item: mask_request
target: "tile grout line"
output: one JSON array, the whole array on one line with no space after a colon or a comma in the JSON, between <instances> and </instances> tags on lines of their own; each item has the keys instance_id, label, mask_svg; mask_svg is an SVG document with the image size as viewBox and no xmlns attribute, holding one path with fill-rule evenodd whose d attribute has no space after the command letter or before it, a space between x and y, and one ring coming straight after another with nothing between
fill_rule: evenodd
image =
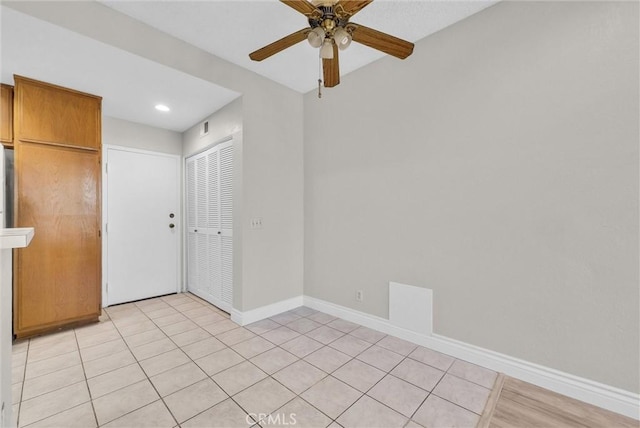
<instances>
[{"instance_id":1,"label":"tile grout line","mask_svg":"<svg viewBox=\"0 0 640 428\"><path fill-rule=\"evenodd\" d=\"M271 379L276 382L289 391L294 394L294 397L273 411L285 406L292 401L299 397L301 399L318 411L323 414L325 413L318 409L310 403L305 400L298 394L291 390L272 376L274 374L298 362L304 360L296 355L292 354L296 357L296 361L295 361L275 372L271 374L265 372L248 358L245 358L243 355L239 354L245 361L230 366L219 372L214 374L215 375L243 363L243 362L247 362L253 365L259 370L267 375L267 377L263 378L252 384L247 386L239 391L238 391L232 396L227 393L213 378L213 375L206 375L229 397L227 398L231 400L258 424L260 423L260 421L256 421L255 418L250 415L250 413L245 410L233 397L252 387L266 379ZM286 352L288 351L276 344L266 339L260 334L255 333L250 330L245 328L245 329L252 332L255 336L267 341L274 345L274 347L259 353L250 358L253 358L271 350L277 348L281 349ZM238 353L231 347L236 345L253 339L253 338L246 339L230 346L223 342L222 342L226 347L226 348ZM215 405L208 408L194 415L187 420L190 420L205 412L219 403L216 403ZM305 335L305 334L297 332L299 335L289 340L294 340L301 336ZM197 363L187 354L185 353L191 360L195 364L199 367ZM281 324L276 321L280 326L286 326L283 324ZM330 420L334 420L327 415L326 415ZM238 326L238 328L244 328L243 326ZM219 334L223 334L227 331L219 333ZM181 390L190 386L190 385L181 389ZM212 337L217 338L214 334ZM301 316L299 319L305 318ZM222 351L222 350L214 352L214 353ZM313 385L307 388L307 389L311 388ZM207 302L206 304L211 304ZM294 320L290 322L297 321ZM277 327L273 329L280 328ZM178 347L182 350L180 346Z\"/></svg>"},{"instance_id":2,"label":"tile grout line","mask_svg":"<svg viewBox=\"0 0 640 428\"><path fill-rule=\"evenodd\" d=\"M50 393L81 383L83 380L66 385L47 392L41 393L23 401L24 392L24 383L26 383L26 372L28 364L28 353L31 348L31 342L32 338L29 338L27 349L27 353L25 361L25 369L21 391L19 407L19 412L22 408L22 405L24 401L29 401ZM57 415L86 403L84 402L64 410L59 411L37 420L31 422L28 426ZM56 370L52 372L31 378L30 380L37 379L41 377L56 373L56 372L74 367L76 366L65 367L65 368ZM69 354L77 352L80 357L79 347L77 350L55 356L49 357L50 358L54 358L63 355ZM18 414L17 426L20 427L20 414ZM34 363L46 360L35 361ZM70 329L69 331L74 331L74 329ZM78 345L76 339L76 347ZM74 333L74 339L75 337L75 331ZM84 375L84 368L83 373Z\"/></svg>"},{"instance_id":3,"label":"tile grout line","mask_svg":"<svg viewBox=\"0 0 640 428\"><path fill-rule=\"evenodd\" d=\"M230 399L235 402L229 394L209 375L193 360L190 355L185 352L184 351L181 346L175 343L171 338L171 337L166 334L162 328L158 326L158 327L177 347L180 351L184 353L191 362L191 363L195 364L198 369L202 371L206 376L206 378L210 379L223 393L227 395L227 398L203 410L192 416L183 422L181 423L187 422L187 421L192 419L205 412L215 406L227 400L228 399ZM195 382L169 394L170 395L174 394L187 388L201 381L201 380ZM178 425L178 426L182 426L180 421L179 423L176 417L171 410L165 403L165 405ZM180 314L184 316L184 314L179 310L172 306L175 310L177 310ZM186 363L176 367L180 367L190 363ZM225 347L230 349L231 348L222 342L225 346ZM193 322L187 315L186 317L187 319ZM165 373L165 372L173 369L174 368L170 369L169 369L161 373ZM212 337L215 338L215 336L208 332L207 333L211 334ZM237 364L230 367L234 367L237 365L242 363ZM149 377L149 381L153 384L153 382L152 382ZM205 356L213 354L214 352L213 353L205 355ZM198 325L199 328L203 328L202 327ZM218 351L222 351L224 349L222 349ZM168 302L166 303L171 306ZM237 403L235 404L239 406L240 407ZM182 333L178 333L176 334L180 334ZM205 307L204 304L203 307ZM159 392L158 395L160 395ZM169 352L171 351L166 351ZM155 389L155 384L154 387Z\"/></svg>"},{"instance_id":4,"label":"tile grout line","mask_svg":"<svg viewBox=\"0 0 640 428\"><path fill-rule=\"evenodd\" d=\"M81 355L81 349L79 345L78 338L75 331L77 329L73 328L68 331L73 331L73 333L77 349L69 352L58 355L51 356L39 361L43 361L49 358L53 358L61 356L61 355L70 354L77 351L80 359L80 364L82 368L84 379L89 395L89 401L91 402L92 408L96 421L96 425L99 426L98 424L97 417L93 403L93 399L90 390L88 386L88 381L84 367L84 362ZM21 391L21 398L19 404L19 409L21 409L23 401L22 399L24 388L24 382L26 382L26 372L28 364L28 353L31 346L31 339L30 337L27 347L27 354L25 358L25 370L23 374L22 386ZM116 324L108 313L109 317L108 322L111 322L114 328L117 332L127 348L131 353L131 349L126 341L122 335ZM44 418L31 422L35 423L54 416L59 414L63 412L77 407L86 403L80 403L78 405L50 415ZM134 364L138 364L145 375L155 389L155 385L151 382L144 369L140 366L139 361L132 353L136 362L125 366L126 367ZM40 377L55 373L60 370L55 370L55 371L34 377L33 379L36 379ZM83 381L79 381L54 390L48 392L54 392L60 389L79 383ZM146 404L146 405L126 413L115 419L117 419L133 412L151 403ZM98 375L106 374L122 368L120 367ZM137 309L146 316L146 314L136 305ZM110 392L115 392L127 387L126 386ZM103 332L99 332L89 336L105 333ZM45 393L32 397L33 398L44 395ZM98 346L102 344L97 344L92 346ZM19 418L20 414L18 417L18 427L19 425ZM162 399L162 398L158 392L158 396ZM175 418L171 412L169 411L171 415ZM166 407L166 403L162 402ZM117 338L112 341L118 340ZM86 348L91 348L91 346ZM66 369L67 367L63 369L62 370ZM166 335L166 333L162 332Z\"/></svg>"},{"instance_id":5,"label":"tile grout line","mask_svg":"<svg viewBox=\"0 0 640 428\"><path fill-rule=\"evenodd\" d=\"M294 400L298 397L303 400L307 403L312 407L321 413L329 418L332 422L336 422L339 417L348 410L365 395L370 398L383 405L393 411L403 416L401 413L385 404L380 402L374 398L366 394L373 388L396 367L409 357L408 356L403 356L403 359L399 362L389 371L383 372L386 374L380 380L370 387L367 391L363 392L356 389L355 390L361 393L360 397L355 401L334 419L327 415L311 403L310 403L301 396L304 392L310 389L317 384L326 378L330 376L338 381L344 383L343 381L331 375L350 362L356 360L371 367L375 369L380 370L380 369L368 363L357 358L360 355L375 345L388 335L386 335L373 343L360 338L351 334L351 333L359 328L358 326L352 330L348 332L344 332L340 330L335 329L336 331L340 331L343 335L334 339L327 343L317 342L322 344L322 347L318 349L318 350L328 346L335 351L342 352L338 349L331 347L330 344L338 340L343 338L348 335L349 336L367 343L369 345L364 349L354 356L347 354L350 358L350 359L335 369L330 373L328 373L321 369L326 375L321 379L317 382L311 385L299 394L295 392L290 390L287 386L283 384L277 379L273 375L300 361L305 361L303 356L302 358L294 354L297 359L293 362L277 371L271 374L267 374L267 378L263 378L256 382L235 393L234 396L252 387L266 379L270 378L289 391L295 395L291 400L289 400L281 406L274 410L278 410ZM260 337L268 341L274 345L278 348L286 352L289 352L280 346L281 345L297 339L302 336L303 336L309 339L315 340L307 336L307 332L308 333L315 330L320 327L325 326L329 328L334 328L327 325L336 320L331 320L327 324L323 324L315 328L304 333L300 333L298 330L293 330L299 335L287 341L279 344L272 342L267 339L263 338L261 334L254 333L256 337ZM308 316L299 316L299 318L292 320L287 323L283 324L277 321L271 320L278 324L282 327L291 328L288 325L301 319L309 319ZM234 344L230 346L225 344L228 348L233 350L232 346L248 341L254 338L249 338ZM245 413L249 414L232 396L228 397L241 408ZM253 358L275 348L271 348L268 350L266 350L251 357ZM255 366L253 362L241 355L245 360ZM236 366L243 363L241 362L229 367L225 370ZM197 365L197 363L187 355L191 360L193 362ZM280 327L275 328L267 331L275 330ZM310 355L314 352L312 352L304 356ZM209 376L214 383L215 380ZM386 349L390 352L394 352L393 351ZM261 371L260 367L256 367ZM220 386L216 381L216 385ZM429 396L429 391L424 391L427 392ZM255 422L260 423L260 420ZM240 325L239 328L243 328ZM224 332L219 334L226 333ZM192 416L196 417L197 415ZM246 329L250 331L252 330Z\"/></svg>"},{"instance_id":6,"label":"tile grout line","mask_svg":"<svg viewBox=\"0 0 640 428\"><path fill-rule=\"evenodd\" d=\"M97 416L94 405L93 400L92 394L88 384L88 379L85 370L84 365L84 361L83 361L77 334L74 327L74 336L76 341L76 345L78 348L78 352L83 375L86 387L88 392L89 400L92 410L94 419L96 423L96 427L99 427L98 423Z\"/></svg>"},{"instance_id":7,"label":"tile grout line","mask_svg":"<svg viewBox=\"0 0 640 428\"><path fill-rule=\"evenodd\" d=\"M29 352L31 343L31 339L29 338L26 345L24 369L21 382L22 382L21 388L20 399L18 407L18 414L16 420L16 427L20 427L20 419L22 407L24 392L24 385L26 381L26 377L28 360Z\"/></svg>"},{"instance_id":8,"label":"tile grout line","mask_svg":"<svg viewBox=\"0 0 640 428\"><path fill-rule=\"evenodd\" d=\"M228 397L221 401L190 417L185 422L198 416L220 403L229 399L254 421L258 424L263 420L257 420L248 413L234 398L236 396L246 390L265 380L270 379L293 394L292 398L270 412L270 414L288 405L298 398L315 410L326 417L333 422L337 423L337 419L344 414L366 395L369 398L398 414L405 418L406 416L388 405L367 394L389 375L396 377L390 373L399 365L408 359L441 370L436 367L415 359L409 355L417 348L417 346L410 352L406 355L400 354L403 358L389 370L383 370L357 357L359 357L374 346L380 346L377 344L389 335L386 335L374 341L366 340L357 336L352 333L358 329L366 327L353 323L356 327L347 332L335 328L329 325L340 318L333 317L333 319L323 323L309 318L322 312L314 310L306 315L300 315L294 312L295 309L289 311L297 317L286 322L282 321L276 321L270 318L266 318L278 326L266 330L261 333L257 333L246 327L233 323L237 326L214 335L204 327L211 325L212 326L220 322L229 321L228 314L222 313L214 305L199 298L193 296L188 292L184 293L185 299L181 299L179 303L174 305L174 303L164 299L165 296L157 297L158 303L162 302L165 308L171 308L186 319L182 321L190 321L195 327L169 335L161 326L156 323L156 320L164 317L151 318L148 313L161 310L164 308L158 308L149 310L146 308L156 306L153 304L139 306L136 302L132 302L130 307L121 311L124 312L133 312L129 315L135 315L141 314L146 318L143 322L150 321L165 337L158 340L168 339L176 348L151 356L140 361L133 351L133 347L128 342L123 333L116 323L118 315L115 322L105 307L105 312L109 317L108 321L112 323L120 338L124 343L127 350L133 355L135 362L144 374L146 380L151 384L158 396L167 410L178 425L177 419L157 389L148 373L142 366L141 362L173 351L178 350L187 357L188 361L185 363L153 375L156 376L179 367L192 363L201 371L205 373L205 378L182 387L168 395L172 395L192 386L197 383L205 379L209 379ZM322 411L302 397L302 394L327 378L331 377L340 382L352 388L349 384L331 375L354 360L383 372L383 376L364 392L354 388L360 394L358 398L335 418L330 417ZM274 377L276 374L301 361L316 367L316 366L305 359L310 355L322 349L327 348L336 352L345 353L339 349L335 348L330 345L348 335L350 339L356 339L366 343L367 347L359 351L355 355L345 354L350 358L345 362L330 372L328 372L321 368L317 367L324 375L320 380L314 383L303 390L299 394L291 390L284 384ZM228 349L242 357L242 361L210 375L203 370L192 356L187 353L183 348L207 339L200 339L180 346L172 337L175 336L197 330L205 330L210 337L219 341L224 345L224 348L198 357L200 359ZM292 354L296 357L294 361L272 373L266 373L251 360L274 349L278 349L289 354L292 353L281 346L294 340L298 340L302 337L317 342L321 345L320 348L316 349L300 358L297 354ZM257 369L266 374L266 377L259 380L234 393L234 396L230 396L212 377L245 362L248 362ZM273 345L273 347L252 355L248 358L236 351L233 347L246 342L255 338L259 338ZM447 374L486 389L484 386L455 375L448 372L458 360L454 358L448 369L443 371L443 375L434 386L431 391L427 391L416 385L410 382L407 383L416 386L423 391L427 392L427 396L421 402L408 419L405 425L411 422L416 413L424 404L430 395L436 395L432 393L442 381ZM201 308L212 308L212 313L227 315L224 318L209 324L200 324L193 319L204 318L207 315L193 315L193 318L184 312L194 311ZM253 336L230 345L217 338L219 336L243 327L246 331L251 332ZM298 335L278 344L262 336L281 327L285 327L293 331ZM323 327L331 328L343 334L331 340L327 343L321 342L308 335L310 333ZM73 328L75 341L80 357L85 383L89 392L89 397L92 407L94 418L97 424L97 416L93 401L91 391L88 387L88 380L84 365L84 360L81 355L79 339L76 331ZM305 319L320 324L309 330L303 333L299 330L289 327L289 325L298 321ZM27 363L31 342L27 344L27 354L25 358L25 369L23 376L20 399L18 406L18 416L19 418L22 405L24 392L24 384L26 380ZM115 420L119 419L144 407L155 402L154 401L117 417ZM476 413L467 408L443 398L438 397L456 406L476 414ZM189 305L196 302L200 307L193 307L186 309L177 308L182 305ZM126 336L129 337L153 331L156 329L149 329ZM97 376L109 373L122 368L122 367L104 372ZM395 352L382 346L381 348L393 353ZM138 346L142 346L156 341L150 341ZM86 349L102 344L96 344L84 349ZM152 301L154 298L143 300L144 301ZM169 296L179 296L179 294L173 294ZM128 315L124 314L123 319L125 319ZM94 334L107 333L105 332L98 332ZM167 327L173 324L168 324L163 327ZM192 302L187 302L188 298ZM132 323L122 327L134 324ZM166 315L173 316L176 314Z\"/></svg>"},{"instance_id":9,"label":"tile grout line","mask_svg":"<svg viewBox=\"0 0 640 428\"><path fill-rule=\"evenodd\" d=\"M122 334L118 328L115 321L105 308L105 312L109 315L109 319L120 338L124 342L127 349L132 355L134 357L135 363L132 363L125 366L114 369L93 377L96 378L105 374L113 372L122 368L137 364L146 376L146 374L140 365L139 362L135 356L131 351L128 344L122 335ZM140 407L132 410L123 414L112 420L106 422L105 424L109 423L127 415L140 409L151 403L148 403ZM134 385L143 381L139 381L115 390L96 398L97 399L104 397L112 393L123 389L129 386ZM93 403L93 397L91 400L94 411L94 415L96 419L96 425L98 428L101 426L97 418L97 414L95 411L95 407ZM91 396L91 391L89 387L89 395ZM88 386L88 380L86 385ZM85 376L86 378L86 371ZM84 371L84 365L83 368Z\"/></svg>"},{"instance_id":10,"label":"tile grout line","mask_svg":"<svg viewBox=\"0 0 640 428\"><path fill-rule=\"evenodd\" d=\"M194 418L210 409L215 406L228 399L232 401L250 417L256 424L260 424L260 420L259 422L232 397L252 387L258 383L266 379L271 378L271 375L265 372L259 367L252 362L247 358L240 354L235 351L232 347L238 344L245 342L254 338L254 337L247 339L241 341L232 345L228 345L216 337L217 336L210 333L213 338L218 340L225 345L225 349L229 349L241 356L245 360L243 361L228 367L223 370L212 375L205 373L210 380L222 391L226 394L228 398L219 402L196 414L189 418L185 422ZM237 392L232 396L213 379L213 376L217 374L244 363L245 361L251 364L259 370L267 375L267 377L263 378L252 384L244 388ZM204 372L204 370L198 365L196 361L192 359L185 351L185 355L198 367ZM262 354L274 348L270 348L269 350L266 350L253 356L252 358ZM233 329L219 333L220 335L236 329ZM211 355L224 350L222 349L207 355ZM191 384L175 392L180 391L192 385ZM205 303L214 307L216 306L208 302ZM252 332L256 337L263 337ZM181 351L182 347L176 344ZM238 325L238 328L245 328L242 326ZM271 342L275 347L279 346ZM286 388L283 384L282 386ZM251 330L245 329L249 331ZM264 340L268 340L263 338ZM276 379L272 379L276 381Z\"/></svg>"},{"instance_id":11,"label":"tile grout line","mask_svg":"<svg viewBox=\"0 0 640 428\"><path fill-rule=\"evenodd\" d=\"M349 334L350 333L345 333L340 330L335 329L336 331L340 331L343 335L339 337L334 339L327 344L317 341L317 342L322 344L323 346L301 358L294 354L299 359L273 373L270 377L273 377L273 375L283 370L300 361L303 361L315 367L312 363L308 362L304 358L325 347L329 347L334 350L350 357L350 359L341 365L336 368L330 373L318 367L317 368L327 374L323 378L308 387L304 390L297 394L293 391L292 391L296 396L280 407L277 410L285 406L297 398L299 398L308 404L313 408L322 414L328 417L332 422L338 424L337 419L342 413L338 415L335 419L328 415L311 403L303 398L302 394L312 388L316 385L324 380L328 377L331 377L340 382L347 384L336 377L332 376L332 374L356 358L330 346L330 344L340 339ZM305 333L300 333L298 332L300 336L304 336L310 339L315 340L307 336L308 333L324 326L329 328L333 328L328 326L329 323L335 321L333 320L327 323ZM291 390L284 385L275 378L272 378L277 382L287 389ZM281 326L286 326L291 323L297 321L298 319L294 320L293 320L286 324L281 324ZM363 393L353 404L362 398L365 394ZM289 352L279 345L275 345L286 352ZM304 319L309 319L308 316L301 316L299 319L306 318ZM283 344L298 338L299 336L288 341L281 343ZM370 348L374 344L372 344L364 350L362 352ZM279 321L271 320L277 323ZM354 388L356 391L360 392L360 391Z\"/></svg>"},{"instance_id":12,"label":"tile grout line","mask_svg":"<svg viewBox=\"0 0 640 428\"><path fill-rule=\"evenodd\" d=\"M318 408L311 403L306 400L301 396L303 393L319 383L326 378L331 376L330 374L319 368L322 372L326 374L323 378L311 385L307 388L301 392L299 394L289 388L277 379L273 375L301 361L312 364L304 360L304 357L301 358L285 349L280 346L285 343L295 340L302 336L304 336L312 340L314 339L307 337L305 333L301 333L297 331L292 329L292 331L296 331L299 335L291 339L280 344L276 344L261 336L263 335L254 333L258 337L260 337L274 345L275 347L250 357L253 358L264 353L276 348L278 348L296 357L296 360L285 366L281 368L275 372L271 374L265 372L267 374L267 378L264 378L257 382L234 394L236 395L248 389L258 383L266 379L271 379L295 395L295 396L277 408L272 411L274 412L284 407L295 400L297 398L299 398L326 417L333 422L335 422L335 420ZM293 320L286 324L281 324L280 322L267 318L268 319L280 325L278 327L266 331L263 334L281 327L285 327L289 324L303 318L308 319L308 318L304 316L300 316L300 318ZM250 414L242 406L230 397L237 405L245 411L245 413ZM264 419L259 419L261 420L255 422L259 425ZM329 345L318 342L323 345L320 349ZM314 351L304 356L306 357L311 354L317 351ZM253 364L249 359L244 360L250 362ZM258 367L257 368L264 372L263 370ZM252 419L256 419L252 417ZM334 339L337 340L338 338Z\"/></svg>"},{"instance_id":13,"label":"tile grout line","mask_svg":"<svg viewBox=\"0 0 640 428\"><path fill-rule=\"evenodd\" d=\"M365 327L360 325L354 329L346 333L342 331L329 326L328 324L336 320L333 320L323 325L345 334L339 337L334 339L323 346L324 347L328 347L334 350L350 357L350 359L329 373L321 381L327 377L331 377L336 380L352 388L361 394L359 398L357 399L334 419L328 416L334 422L338 424L337 419L350 409L351 407L366 395L368 397L383 405L393 411L403 416L396 410L366 394L388 375L391 375L391 371L405 360L408 356L404 356L391 370L385 371L372 365L365 361L359 359L358 356L367 351L388 336L386 334L381 338L374 342L370 342L352 334L351 333L359 328ZM337 371L354 360L358 360L357 361L382 372L386 374L366 391L363 392L332 375ZM354 356L345 353L340 350L330 346L332 343L345 337L346 336L351 336L351 337L365 342L370 345ZM318 383L320 382L320 380L303 391L300 395L310 389ZM378 346L381 348L398 355L402 356L402 355L388 349ZM308 403L313 407L324 414L321 410L312 405L314 404ZM305 335L314 330L310 330L309 332L302 334ZM304 400L301 396L300 398ZM410 419L406 422L408 423ZM308 316L304 318L308 318Z\"/></svg>"},{"instance_id":14,"label":"tile grout line","mask_svg":"<svg viewBox=\"0 0 640 428\"><path fill-rule=\"evenodd\" d=\"M180 425L176 417L166 403L164 399L147 373L140 363L143 360L139 360L137 356L134 354L132 349L120 330L114 322L114 325L121 337L127 348L144 374L146 379L152 387L167 410L178 427ZM140 306L133 302L136 309L146 317L150 321L175 345L180 349L181 349L162 328L155 323ZM141 407L124 414L113 420L116 420L142 408L159 400L155 400L150 403L148 403ZM163 300L161 295L160 299L169 306L175 309L171 304ZM162 353L161 353L148 358L152 358L163 353ZM173 351L172 349L164 353ZM145 331L139 333L144 333Z\"/></svg>"},{"instance_id":15,"label":"tile grout line","mask_svg":"<svg viewBox=\"0 0 640 428\"><path fill-rule=\"evenodd\" d=\"M388 408L402 416L405 417L404 415L384 403L382 403L378 400L368 395L368 392L372 389L388 375L391 375L391 371L394 369L408 358L408 356L403 356L404 358L399 362L390 370L386 372L384 376L372 385L367 391L363 392L361 396L342 412L336 417L335 421L337 424L337 419L349 410L356 403L362 399L362 397L367 396L367 397L372 399ZM379 370L378 368L358 359L358 361L362 361L361 362ZM357 354L359 355L366 351L366 350L370 348L370 347ZM361 391L351 386L351 387L355 389L359 392L361 392ZM357 355L355 358L354 356L353 359L357 359ZM409 421L412 418L408 418ZM346 384L346 382L342 382L344 383ZM417 387L421 389L423 388ZM350 385L347 384L349 387ZM397 354L400 355L402 354ZM347 364L346 362L345 365Z\"/></svg>"},{"instance_id":16,"label":"tile grout line","mask_svg":"<svg viewBox=\"0 0 640 428\"><path fill-rule=\"evenodd\" d=\"M334 370L330 373L328 375L341 382L363 394L349 406L334 419L330 418L334 422L338 423L337 419L345 413L356 403L362 399L362 397L366 396L371 399L386 407L396 413L408 419L405 425L414 419L412 419L415 414L426 400L432 393L432 392L448 372L448 370L453 366L453 362L446 371L441 370L428 364L418 361L410 357L411 353L418 348L417 344L415 348L406 355L399 354L393 351L383 347L379 347L388 351L394 353L403 357L394 367L387 371L382 370L379 368L372 365L365 361L359 359L358 356L359 356L374 346L378 346L377 344L389 335L386 335L376 341L372 343L356 336L351 333L359 328L364 326L360 326L352 330L340 337L335 339L328 343L323 345L340 352L342 352L338 349L334 348L329 345L347 335L352 337L369 343L369 346L358 353L357 355L353 356L345 354L352 358ZM407 359L424 364L439 370L443 372L442 376L434 386L430 392L420 387L409 382L406 382L426 392L428 394L425 398L416 409L412 414L412 415L408 417L386 404L367 394L388 375L398 378L390 372L394 370L394 369ZM364 392L361 391L355 388L338 378L337 378L331 374L334 373L344 366L354 360L357 360L362 363L368 366L381 371L385 373L385 375ZM298 396L310 389L315 385L320 382L320 381L309 387L302 392ZM318 410L313 404L309 403L312 406ZM328 323L323 325L328 327ZM321 380L322 382L326 377ZM290 323L286 323L285 326ZM303 335L307 335L304 332ZM454 363L455 361L458 359L454 359ZM290 322L295 322L296 320ZM304 400L301 396L300 398Z\"/></svg>"},{"instance_id":17,"label":"tile grout line","mask_svg":"<svg viewBox=\"0 0 640 428\"><path fill-rule=\"evenodd\" d=\"M158 326L159 329L162 330L165 335L176 345L179 350L183 352L192 363L202 371L205 373L206 377L207 378L211 380L224 394L226 394L227 398L203 410L192 416L188 419L183 422L185 422L194 418L210 409L215 406L228 399L232 400L235 404L243 410L252 419L257 423L258 423L249 413L244 410L240 404L235 401L232 396L231 396L214 380L212 376L205 372L189 354L184 351L181 346L174 342L171 338L171 336L167 335L162 328ZM179 313L198 326L197 328L200 328L204 330L201 325L199 325L192 320L189 316L184 314L183 312L178 309L176 309ZM174 394L187 388L201 381L201 380L193 383L189 385L187 385L168 395L170 395ZM264 379L261 379L260 381L256 382L253 384L236 393L237 394L253 386ZM177 422L177 419L169 407L167 405L167 407L178 424L179 425L181 424ZM225 343L221 341L220 342L224 344L226 349L230 349L233 350L230 346ZM209 354L204 355L203 357L214 354L214 353L222 351L223 349L221 349L221 350L213 352ZM207 331L207 333L211 335L211 337L216 339L219 340L216 336ZM239 363L231 366L225 369L226 370L228 369L236 366L243 363L244 362ZM245 359L245 361L255 365L247 359L245 358L241 355L241 357ZM206 307L206 305L194 300L195 302L200 304L204 307ZM177 367L180 367L190 363L186 363L179 366ZM228 331L225 331L218 334L223 334L227 332ZM179 334L184 333L182 332L180 333L176 333L176 335ZM255 367L257 368L262 371L259 367ZM171 370L173 369L169 369L164 372ZM209 305L211 304L207 302L208 306ZM239 329L242 326L238 326ZM250 339L252 338L244 340L252 340ZM231 329L230 331L234 330L235 329ZM240 343L244 342L245 341L241 341ZM167 304L171 306L168 302ZM223 321L222 319L220 322ZM214 323L211 324L215 324L215 321ZM189 294L191 293L186 293ZM171 351L166 351L169 352Z\"/></svg>"},{"instance_id":18,"label":"tile grout line","mask_svg":"<svg viewBox=\"0 0 640 428\"><path fill-rule=\"evenodd\" d=\"M187 357L194 364L202 371L205 373L206 377L212 381L227 397L227 398L201 411L195 414L183 422L183 423L188 421L207 411L212 408L221 403L227 400L231 400L232 401L248 415L251 419L255 421L256 424L260 423L254 419L240 404L235 401L231 395L230 395L214 380L212 375L210 375L203 370L190 355L185 352L184 351L181 346L177 344L172 340L170 336L166 336L179 348L176 349L180 349ZM171 395L183 390L201 381L201 380L188 385L183 387L169 395ZM204 355L206 356L211 355L217 352L219 352L225 349L231 349L231 346L230 346L225 343L221 341L219 341L225 345L225 348L210 354ZM262 380L256 382L236 393L235 395L253 386L259 382L264 379L260 379ZM181 423L178 422L176 417L175 416L171 411L171 410L167 405L167 407L176 421L179 427ZM233 365L225 369L226 370L227 370L238 365L243 363L244 362L240 362L238 363ZM208 332L207 333L211 334L212 337L217 339L216 336ZM185 315L181 311L176 309L180 314ZM245 362L248 362L252 364L249 360L245 358ZM179 366L177 367L180 367L190 363L186 363ZM193 320L187 316L186 316L189 320L193 322ZM223 334L227 332L228 331L224 331L219 334ZM257 368L262 371L259 367L255 367ZM166 335L165 331L162 332ZM202 328L202 327L198 325L198 327ZM238 326L239 329L242 326ZM214 374L217 374L222 372L222 371L220 372ZM227 330L230 331L235 329L230 329L232 330ZM173 370L171 369L170 369L166 371ZM237 342L239 343L243 342L242 340L241 342ZM205 306L203 305L203 307L207 307ZM180 334L182 333L178 333L176 334ZM160 327L159 328L162 330ZM244 358L242 355L241 356Z\"/></svg>"},{"instance_id":19,"label":"tile grout line","mask_svg":"<svg viewBox=\"0 0 640 428\"><path fill-rule=\"evenodd\" d=\"M95 378L121 369L127 367L138 364L138 366L144 374L146 379L153 386L148 377L141 366L138 360L135 356L131 351L131 349L109 313L109 318L118 334L120 338L124 343L128 350L134 358L135 362L133 363L110 370L93 377ZM112 420L105 422L109 423L136 411L156 401L155 400L149 403L125 413ZM145 379L138 381L120 388L116 389L96 398L97 399L104 397L110 394L121 390L130 386L144 381ZM97 419L97 414L96 416L97 426L100 427L100 425ZM93 404L93 398L92 400L92 406Z\"/></svg>"},{"instance_id":20,"label":"tile grout line","mask_svg":"<svg viewBox=\"0 0 640 428\"><path fill-rule=\"evenodd\" d=\"M323 347L328 347L334 350L350 357L350 359L341 365L334 369L331 373L327 373L326 377L307 388L301 394L305 392L323 380L327 377L331 377L336 380L352 388L361 394L359 398L357 399L335 418L331 418L331 417L327 415L334 423L338 424L337 419L357 402L364 396L366 395L366 392L362 393L359 389L355 388L338 378L332 375L346 365L354 360L356 360L358 356L364 352L369 349L382 339L382 338L377 341L378 342L372 343L364 340L350 334L351 332L356 330L358 327L347 333L340 331L342 330L334 329L345 334L333 340L326 344L323 344ZM355 356L352 356L341 351L341 350L331 347L330 344L345 337L347 335L366 342L370 345ZM358 359L361 362L374 368L379 370L378 368ZM327 325L336 320L333 320L323 325L329 328L334 328ZM312 403L308 403L313 407L319 411L324 414L321 410L316 408ZM310 352L307 356L312 354ZM301 396L300 398L304 400ZM374 387L372 386L370 389Z\"/></svg>"}]
</instances>

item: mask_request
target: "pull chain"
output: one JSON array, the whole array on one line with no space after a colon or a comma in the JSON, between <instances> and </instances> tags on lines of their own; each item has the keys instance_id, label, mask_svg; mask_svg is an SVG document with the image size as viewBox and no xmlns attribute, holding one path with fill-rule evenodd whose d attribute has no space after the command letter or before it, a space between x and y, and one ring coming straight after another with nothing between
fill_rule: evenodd
<instances>
[{"instance_id":1,"label":"pull chain","mask_svg":"<svg viewBox=\"0 0 640 428\"><path fill-rule=\"evenodd\" d=\"M319 99L322 98L322 94L321 90L322 84L322 62L321 55L319 55L319 65L318 84L318 97Z\"/></svg>"}]
</instances>

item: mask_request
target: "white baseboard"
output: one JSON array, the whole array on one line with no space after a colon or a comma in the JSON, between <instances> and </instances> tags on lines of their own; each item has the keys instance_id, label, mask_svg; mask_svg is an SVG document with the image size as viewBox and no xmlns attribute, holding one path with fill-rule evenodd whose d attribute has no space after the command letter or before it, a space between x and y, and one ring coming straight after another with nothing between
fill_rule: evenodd
<instances>
[{"instance_id":1,"label":"white baseboard","mask_svg":"<svg viewBox=\"0 0 640 428\"><path fill-rule=\"evenodd\" d=\"M408 330L391 324L387 319L365 313L308 296L299 296L244 312L231 309L231 319L239 325L246 325L304 305L311 308L420 345L493 370L579 400L635 419L640 421L640 394L634 393L523 360L435 334L427 335Z\"/></svg>"},{"instance_id":2,"label":"white baseboard","mask_svg":"<svg viewBox=\"0 0 640 428\"><path fill-rule=\"evenodd\" d=\"M242 326L285 312L303 305L303 295L295 297L251 310L242 312L234 308L230 313L232 321Z\"/></svg>"},{"instance_id":3,"label":"white baseboard","mask_svg":"<svg viewBox=\"0 0 640 428\"><path fill-rule=\"evenodd\" d=\"M390 324L389 320L304 295L304 305L313 309L392 335L469 362L488 368L576 399L635 419L640 419L640 395L597 382L482 348L435 334L427 335L418 333Z\"/></svg>"}]
</instances>

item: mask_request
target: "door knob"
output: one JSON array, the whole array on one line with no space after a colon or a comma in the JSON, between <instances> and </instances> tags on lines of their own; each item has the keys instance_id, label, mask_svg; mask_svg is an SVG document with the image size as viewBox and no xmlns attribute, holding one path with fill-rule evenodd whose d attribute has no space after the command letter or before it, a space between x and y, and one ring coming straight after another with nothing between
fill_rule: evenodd
<instances>
[{"instance_id":1,"label":"door knob","mask_svg":"<svg viewBox=\"0 0 640 428\"><path fill-rule=\"evenodd\" d=\"M169 226L169 228L173 228L176 226L172 223L170 223Z\"/></svg>"}]
</instances>

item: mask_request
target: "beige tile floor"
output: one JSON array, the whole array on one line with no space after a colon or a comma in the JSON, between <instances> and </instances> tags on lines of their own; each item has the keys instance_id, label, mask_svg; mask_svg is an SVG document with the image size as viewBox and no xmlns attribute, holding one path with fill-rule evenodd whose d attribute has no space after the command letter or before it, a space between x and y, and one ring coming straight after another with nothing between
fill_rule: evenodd
<instances>
[{"instance_id":1,"label":"beige tile floor","mask_svg":"<svg viewBox=\"0 0 640 428\"><path fill-rule=\"evenodd\" d=\"M189 293L156 298L107 308L100 323L15 343L13 347L13 411L19 427L263 427L278 426L301 427L391 427L476 426L496 377L494 372L303 306L242 328L233 323L226 314Z\"/></svg>"}]
</instances>

